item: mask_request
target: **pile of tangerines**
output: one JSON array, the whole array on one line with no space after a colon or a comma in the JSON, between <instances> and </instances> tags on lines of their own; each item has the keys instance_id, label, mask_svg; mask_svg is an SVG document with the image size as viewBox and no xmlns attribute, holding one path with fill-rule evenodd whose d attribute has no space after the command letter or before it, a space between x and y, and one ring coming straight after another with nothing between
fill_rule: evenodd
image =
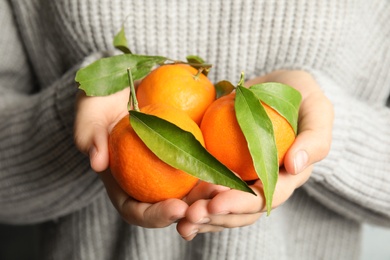
<instances>
[{"instance_id":1,"label":"pile of tangerines","mask_svg":"<svg viewBox=\"0 0 390 260\"><path fill-rule=\"evenodd\" d=\"M248 147L247 142L236 119L234 106L235 92L216 98L216 89L207 76L188 64L166 64L156 68L147 75L137 86L136 95L141 112L159 117L168 121L193 134L198 141L216 158L245 181L249 181L258 179ZM110 134L109 142L110 162L110 167L112 174L122 189L132 197L143 202L153 203L170 198L183 198L198 182L197 178L167 164L161 160L145 145L132 128L127 115L116 125ZM277 112L267 105L262 104L272 122L278 155L279 165L282 165L284 156L295 138L295 133L288 121Z\"/></svg>"}]
</instances>

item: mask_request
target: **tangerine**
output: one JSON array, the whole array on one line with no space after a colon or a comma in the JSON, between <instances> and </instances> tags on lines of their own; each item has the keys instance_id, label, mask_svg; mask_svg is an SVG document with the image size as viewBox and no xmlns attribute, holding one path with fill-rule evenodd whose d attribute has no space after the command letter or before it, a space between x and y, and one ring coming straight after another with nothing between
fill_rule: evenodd
<instances>
[{"instance_id":1,"label":"tangerine","mask_svg":"<svg viewBox=\"0 0 390 260\"><path fill-rule=\"evenodd\" d=\"M201 128L205 142L206 148L209 152L229 168L240 176L244 180L248 181L258 179L248 147L247 142L236 119L234 106L235 92L218 99L209 106L205 113L201 124ZM287 151L295 139L295 134L293 129L286 119L273 109L266 104L262 103L268 115L272 121L278 155L278 160L280 167L283 163L284 157Z\"/></svg>"},{"instance_id":2,"label":"tangerine","mask_svg":"<svg viewBox=\"0 0 390 260\"><path fill-rule=\"evenodd\" d=\"M109 137L110 168L113 176L123 190L133 198L143 202L154 203L171 198L183 198L196 184L199 179L182 171L172 167L161 160L145 145L132 128L129 121L129 116L124 116L114 127ZM147 114L155 115L168 121L193 134L200 143L204 145L203 137L198 125L184 112L164 104L159 103L143 107L141 111Z\"/></svg>"},{"instance_id":3,"label":"tangerine","mask_svg":"<svg viewBox=\"0 0 390 260\"><path fill-rule=\"evenodd\" d=\"M159 103L165 103L184 111L198 124L200 124L203 115L208 106L216 99L216 91L213 84L207 77L196 69L186 64L170 64L168 65L163 65L155 69L146 76L140 83L137 88L137 97L140 108L150 104Z\"/></svg>"}]
</instances>

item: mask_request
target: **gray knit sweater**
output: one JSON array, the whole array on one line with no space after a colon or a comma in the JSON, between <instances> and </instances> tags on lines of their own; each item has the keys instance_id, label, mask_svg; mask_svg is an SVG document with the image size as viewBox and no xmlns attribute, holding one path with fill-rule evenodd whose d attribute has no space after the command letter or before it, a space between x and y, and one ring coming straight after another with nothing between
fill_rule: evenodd
<instances>
[{"instance_id":1,"label":"gray knit sweater","mask_svg":"<svg viewBox=\"0 0 390 260\"><path fill-rule=\"evenodd\" d=\"M13 224L42 223L44 235L44 251L46 259L213 259L308 259L358 259L361 222L367 222L390 227L390 110L386 105L390 90L390 2L386 0L262 0L226 0L204 1L170 0L149 1L141 0L0 0L0 222ZM90 168L88 159L74 147L72 135L75 96L77 87L74 81L75 72L85 60L99 57L99 53L113 49L112 40L127 15L126 30L130 47L135 53L165 56L183 60L187 54L197 54L215 65L209 76L214 82L224 79L237 83L240 71L245 71L248 79L276 69L305 69L313 74L335 107L335 119L333 143L329 156L316 165L309 181L284 204L248 227L229 229L219 233L198 235L193 242L185 242L177 233L174 226L162 229L146 229L125 224L112 206L98 177Z\"/></svg>"}]
</instances>

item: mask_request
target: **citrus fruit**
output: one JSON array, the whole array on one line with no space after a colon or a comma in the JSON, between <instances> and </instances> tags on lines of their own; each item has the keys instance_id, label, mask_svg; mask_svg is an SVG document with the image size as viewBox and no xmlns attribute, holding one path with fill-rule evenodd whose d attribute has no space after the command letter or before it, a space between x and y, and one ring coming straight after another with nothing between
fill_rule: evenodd
<instances>
[{"instance_id":1,"label":"citrus fruit","mask_svg":"<svg viewBox=\"0 0 390 260\"><path fill-rule=\"evenodd\" d=\"M205 142L206 148L209 152L229 168L240 176L244 180L248 181L258 179L248 147L247 142L236 119L234 106L235 92L218 99L211 104L205 113L201 124L201 128ZM272 122L273 126L278 156L279 165L282 165L285 154L295 139L295 134L290 124L278 113L267 105L262 103L266 111Z\"/></svg>"},{"instance_id":2,"label":"citrus fruit","mask_svg":"<svg viewBox=\"0 0 390 260\"><path fill-rule=\"evenodd\" d=\"M186 64L171 64L158 67L148 74L140 83L137 88L137 97L140 108L150 104L159 103L165 103L184 111L198 124L199 124L204 113L208 106L215 100L216 92L213 83L203 74L198 72L198 70Z\"/></svg>"},{"instance_id":3,"label":"citrus fruit","mask_svg":"<svg viewBox=\"0 0 390 260\"><path fill-rule=\"evenodd\" d=\"M114 127L110 134L109 141L110 168L113 176L123 190L132 197L142 202L153 203L170 198L183 198L196 184L198 179L180 170L174 168L159 159L143 142L137 135L130 124L129 116L124 116ZM164 104L159 103L143 107L140 112L157 116L166 120L193 134L198 141L204 145L202 134L198 125L184 112Z\"/></svg>"}]
</instances>

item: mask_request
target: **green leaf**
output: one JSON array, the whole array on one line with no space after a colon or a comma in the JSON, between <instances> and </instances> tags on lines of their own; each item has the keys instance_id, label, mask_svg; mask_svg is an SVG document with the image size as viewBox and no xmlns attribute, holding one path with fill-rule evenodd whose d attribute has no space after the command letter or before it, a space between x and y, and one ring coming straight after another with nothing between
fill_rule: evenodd
<instances>
[{"instance_id":1,"label":"green leaf","mask_svg":"<svg viewBox=\"0 0 390 260\"><path fill-rule=\"evenodd\" d=\"M193 67L197 69L203 68L202 69L202 74L205 74L203 75L208 76L209 71L211 67L211 64L206 64L204 60L200 57L196 55L188 55L186 58L187 62Z\"/></svg>"},{"instance_id":2,"label":"green leaf","mask_svg":"<svg viewBox=\"0 0 390 260\"><path fill-rule=\"evenodd\" d=\"M294 130L295 134L297 134L298 119L300 103L302 98L300 92L290 86L284 84L272 82L257 84L250 87L250 89L256 96L260 100L277 111L280 114L288 121Z\"/></svg>"},{"instance_id":3,"label":"green leaf","mask_svg":"<svg viewBox=\"0 0 390 260\"><path fill-rule=\"evenodd\" d=\"M237 120L244 135L247 141L249 150L254 164L255 169L263 185L264 194L266 202L267 213L270 214L273 196L275 189L279 171L277 150L274 135L272 123L265 110L256 96L248 89L239 85L236 90L235 107Z\"/></svg>"},{"instance_id":4,"label":"green leaf","mask_svg":"<svg viewBox=\"0 0 390 260\"><path fill-rule=\"evenodd\" d=\"M121 29L115 36L113 42L114 47L120 50L125 53L131 54L132 53L129 48L128 45L127 39L125 33L124 27L123 25Z\"/></svg>"},{"instance_id":5,"label":"green leaf","mask_svg":"<svg viewBox=\"0 0 390 260\"><path fill-rule=\"evenodd\" d=\"M248 185L210 154L192 134L165 120L155 116L132 110L130 113L130 121L131 125L137 134L141 139L153 153L162 160L173 167L180 169L204 181L215 184L221 185L255 194Z\"/></svg>"},{"instance_id":6,"label":"green leaf","mask_svg":"<svg viewBox=\"0 0 390 260\"><path fill-rule=\"evenodd\" d=\"M231 82L226 80L222 80L222 81L217 82L214 86L216 90L217 96L217 98L219 98L226 95L230 94L235 88L235 87Z\"/></svg>"},{"instance_id":7,"label":"green leaf","mask_svg":"<svg viewBox=\"0 0 390 260\"><path fill-rule=\"evenodd\" d=\"M202 64L206 62L200 57L196 55L188 55L186 58L189 63Z\"/></svg>"},{"instance_id":8,"label":"green leaf","mask_svg":"<svg viewBox=\"0 0 390 260\"><path fill-rule=\"evenodd\" d=\"M119 55L100 59L89 65L79 70L76 75L75 80L80 84L79 88L85 91L88 96L104 96L112 94L129 86L127 69L131 67L131 72L134 80L140 79L146 76L152 69L155 65L164 63L167 59L167 58L159 56L150 56L127 54Z\"/></svg>"}]
</instances>

